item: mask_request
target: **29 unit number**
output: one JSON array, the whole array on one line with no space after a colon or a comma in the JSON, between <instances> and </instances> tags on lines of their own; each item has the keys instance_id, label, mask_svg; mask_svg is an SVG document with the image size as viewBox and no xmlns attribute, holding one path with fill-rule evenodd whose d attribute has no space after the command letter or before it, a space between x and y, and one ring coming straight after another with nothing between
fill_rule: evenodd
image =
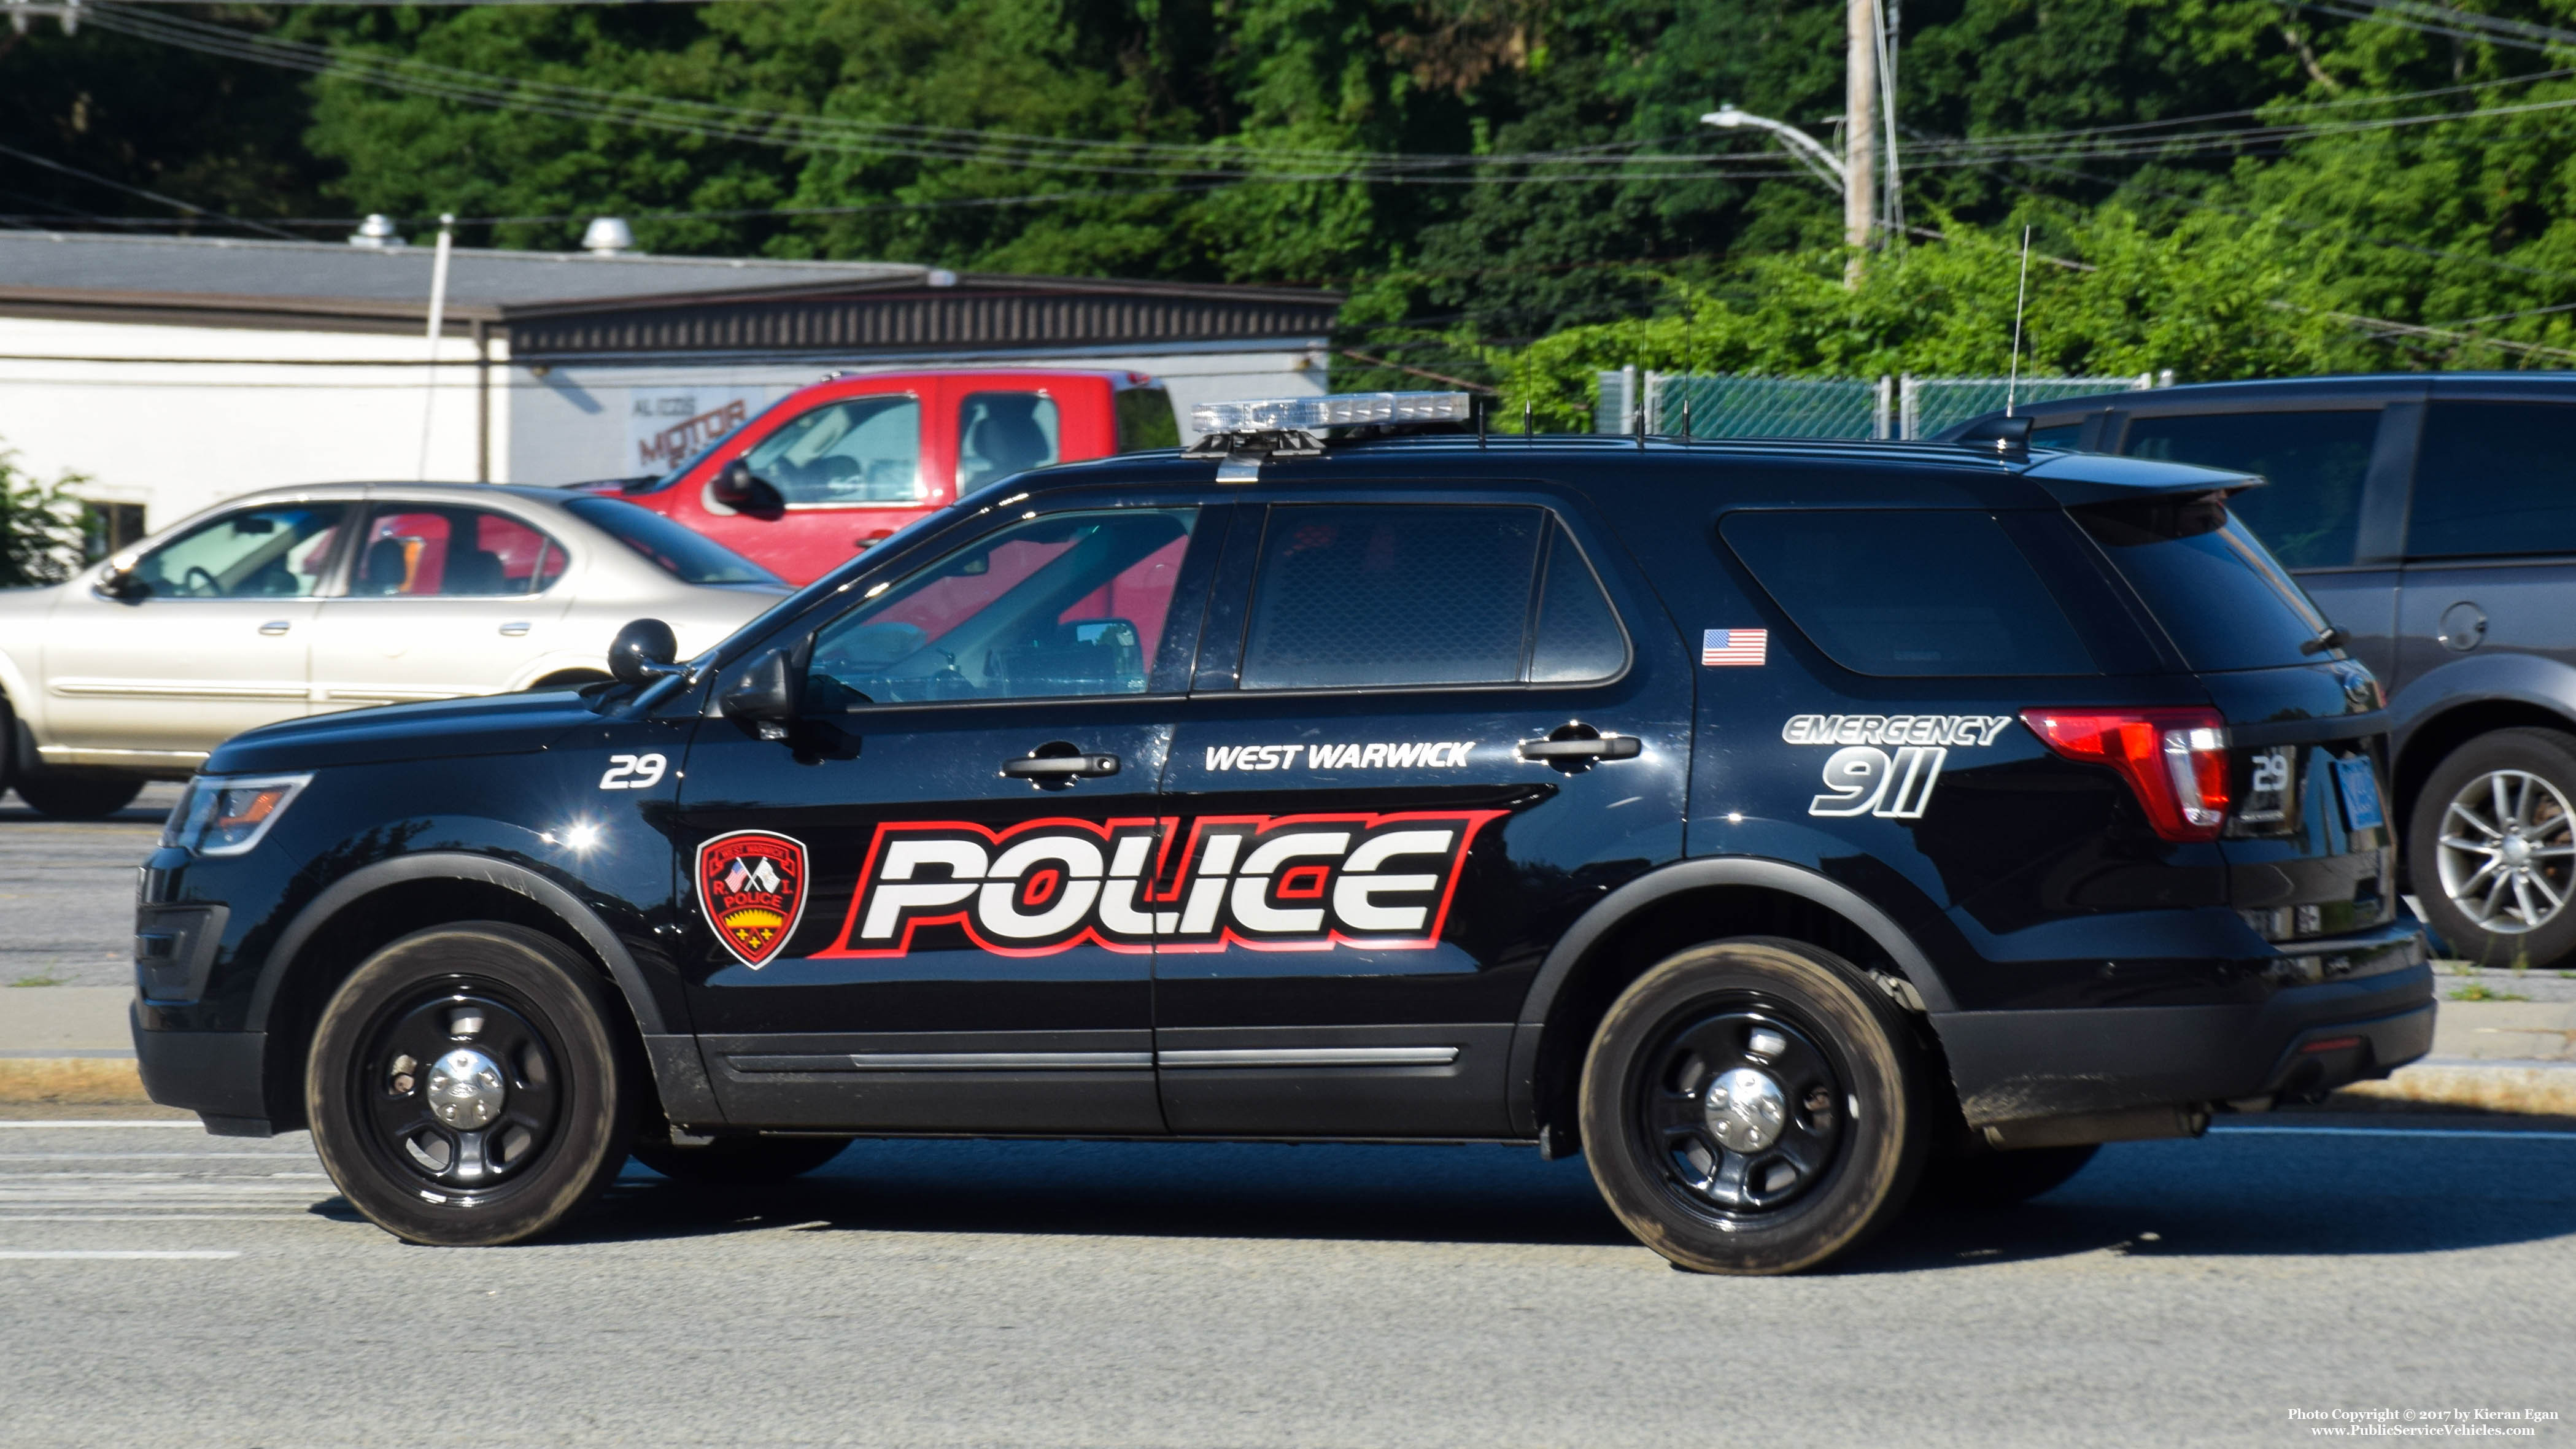
<instances>
[{"instance_id":1,"label":"29 unit number","mask_svg":"<svg viewBox=\"0 0 2576 1449\"><path fill-rule=\"evenodd\" d=\"M658 783L664 776L667 761L661 753L650 753L641 755L617 754L610 757L610 766L600 779L599 788L603 790L646 789Z\"/></svg>"}]
</instances>

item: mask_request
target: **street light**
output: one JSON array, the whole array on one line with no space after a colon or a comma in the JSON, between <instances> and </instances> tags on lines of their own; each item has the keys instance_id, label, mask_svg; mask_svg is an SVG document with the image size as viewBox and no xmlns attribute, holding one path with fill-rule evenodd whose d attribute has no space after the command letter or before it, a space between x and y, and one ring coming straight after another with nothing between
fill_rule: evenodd
<instances>
[{"instance_id":1,"label":"street light","mask_svg":"<svg viewBox=\"0 0 2576 1449\"><path fill-rule=\"evenodd\" d=\"M1700 117L1701 123L1724 128L1752 127L1772 133L1786 143L1793 157L1840 193L1848 189L1848 173L1844 161L1822 144L1798 128L1783 122L1744 111L1730 103Z\"/></svg>"}]
</instances>

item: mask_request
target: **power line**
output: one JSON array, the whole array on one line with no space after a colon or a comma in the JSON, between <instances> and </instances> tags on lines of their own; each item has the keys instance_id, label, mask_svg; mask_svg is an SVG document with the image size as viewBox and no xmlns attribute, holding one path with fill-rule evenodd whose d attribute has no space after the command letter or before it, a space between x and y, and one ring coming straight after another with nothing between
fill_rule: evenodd
<instances>
[{"instance_id":1,"label":"power line","mask_svg":"<svg viewBox=\"0 0 2576 1449\"><path fill-rule=\"evenodd\" d=\"M2576 46L2576 32L2455 9L2418 0L2298 0L2300 8L2349 19L2386 24L2417 32L2532 50L2545 50L2553 46Z\"/></svg>"},{"instance_id":2,"label":"power line","mask_svg":"<svg viewBox=\"0 0 2576 1449\"><path fill-rule=\"evenodd\" d=\"M69 175L114 190L180 209L198 216L209 218L290 240L302 240L293 234L265 224L206 209L181 200L120 182L0 143L0 153L52 171Z\"/></svg>"}]
</instances>

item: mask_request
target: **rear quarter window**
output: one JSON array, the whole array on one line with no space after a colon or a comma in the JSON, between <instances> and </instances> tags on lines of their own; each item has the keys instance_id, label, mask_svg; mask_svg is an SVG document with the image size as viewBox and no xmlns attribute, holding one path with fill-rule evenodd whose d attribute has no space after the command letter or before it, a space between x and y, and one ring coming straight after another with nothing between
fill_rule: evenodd
<instances>
[{"instance_id":1,"label":"rear quarter window","mask_svg":"<svg viewBox=\"0 0 2576 1449\"><path fill-rule=\"evenodd\" d=\"M2230 515L2226 494L2164 495L2135 501L2080 506L2069 510L2149 609L2194 671L2225 671L2299 664L2322 656L2343 657L2321 643L2329 625L2312 601L2243 522Z\"/></svg>"},{"instance_id":2,"label":"rear quarter window","mask_svg":"<svg viewBox=\"0 0 2576 1449\"><path fill-rule=\"evenodd\" d=\"M1724 540L1803 634L1836 663L1857 673L1881 676L2085 675L2102 670L2055 596L1994 515L1981 512L1932 510L1817 510L1735 513L1720 525Z\"/></svg>"}]
</instances>

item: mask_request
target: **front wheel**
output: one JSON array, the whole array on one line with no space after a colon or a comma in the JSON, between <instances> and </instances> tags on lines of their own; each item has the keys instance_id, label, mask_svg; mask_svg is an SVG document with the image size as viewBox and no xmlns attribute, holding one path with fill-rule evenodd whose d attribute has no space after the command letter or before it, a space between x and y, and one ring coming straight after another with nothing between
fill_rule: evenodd
<instances>
[{"instance_id":1,"label":"front wheel","mask_svg":"<svg viewBox=\"0 0 2576 1449\"><path fill-rule=\"evenodd\" d=\"M2576 829L2576 737L2553 730L2520 727L2476 737L2441 761L2427 778L2411 818L2407 844L2410 882L2434 927L2456 953L2484 965L2550 966L2576 951Z\"/></svg>"},{"instance_id":2,"label":"front wheel","mask_svg":"<svg viewBox=\"0 0 2576 1449\"><path fill-rule=\"evenodd\" d=\"M406 1241L440 1245L495 1245L523 1240L555 1227L591 1200L622 1168L632 1136L633 1097L613 1021L623 1008L589 964L541 932L499 922L471 922L422 930L382 948L355 971L326 1005L306 1068L306 1104L314 1145L333 1181L358 1212Z\"/></svg>"},{"instance_id":3,"label":"front wheel","mask_svg":"<svg viewBox=\"0 0 2576 1449\"><path fill-rule=\"evenodd\" d=\"M1597 1030L1583 1073L1579 1109L1584 1148L1604 1199L1638 1239L1681 1267L1712 1273L1777 1274L1813 1267L1857 1246L1902 1212L1922 1166L1928 1122L1920 1061L1906 1020L1857 968L1826 951L1795 941L1747 937L1686 950L1652 967L1618 998Z\"/></svg>"}]
</instances>

